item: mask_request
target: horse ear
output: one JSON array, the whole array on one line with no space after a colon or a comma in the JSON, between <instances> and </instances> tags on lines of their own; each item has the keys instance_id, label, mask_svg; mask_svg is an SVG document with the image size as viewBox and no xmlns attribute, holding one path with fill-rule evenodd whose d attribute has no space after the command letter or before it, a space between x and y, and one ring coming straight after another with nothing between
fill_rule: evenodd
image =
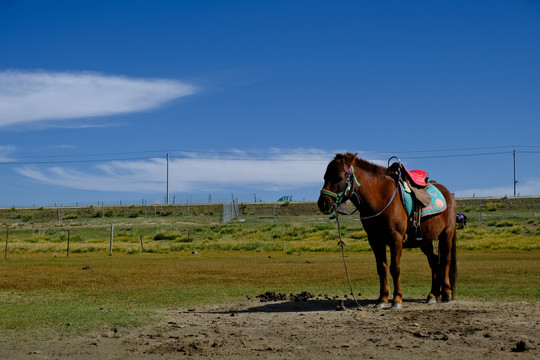
<instances>
[{"instance_id":1,"label":"horse ear","mask_svg":"<svg viewBox=\"0 0 540 360\"><path fill-rule=\"evenodd\" d=\"M351 160L350 165L354 164L357 157L357 154L359 153L355 153L352 157Z\"/></svg>"}]
</instances>

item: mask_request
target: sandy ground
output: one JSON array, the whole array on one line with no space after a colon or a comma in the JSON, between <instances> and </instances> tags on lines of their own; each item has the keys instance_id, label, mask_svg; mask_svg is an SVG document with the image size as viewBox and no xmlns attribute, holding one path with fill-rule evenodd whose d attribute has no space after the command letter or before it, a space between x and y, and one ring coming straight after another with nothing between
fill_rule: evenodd
<instances>
[{"instance_id":1,"label":"sandy ground","mask_svg":"<svg viewBox=\"0 0 540 360\"><path fill-rule=\"evenodd\" d=\"M338 300L323 300L262 302L255 298L250 300L217 306L188 309L170 309L165 312L165 320L159 323L131 329L106 329L79 337L62 338L20 346L3 342L0 352L0 359L171 359L194 358L237 359L331 359L344 358L367 359L540 359L540 303L505 303L466 301L460 300L432 305L416 300L405 302L402 310L375 309L370 301L361 301L358 309L352 300L345 301L346 311L337 311Z\"/></svg>"}]
</instances>

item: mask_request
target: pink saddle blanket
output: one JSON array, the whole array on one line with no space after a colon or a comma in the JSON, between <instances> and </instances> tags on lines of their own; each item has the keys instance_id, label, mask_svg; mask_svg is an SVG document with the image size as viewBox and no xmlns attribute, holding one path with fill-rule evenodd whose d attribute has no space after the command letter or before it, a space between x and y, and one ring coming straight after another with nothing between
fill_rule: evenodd
<instances>
[{"instance_id":1,"label":"pink saddle blanket","mask_svg":"<svg viewBox=\"0 0 540 360\"><path fill-rule=\"evenodd\" d=\"M424 187L427 185L425 180L428 174L426 171L422 170L408 170L404 165L403 167L408 174L411 179L416 185Z\"/></svg>"}]
</instances>

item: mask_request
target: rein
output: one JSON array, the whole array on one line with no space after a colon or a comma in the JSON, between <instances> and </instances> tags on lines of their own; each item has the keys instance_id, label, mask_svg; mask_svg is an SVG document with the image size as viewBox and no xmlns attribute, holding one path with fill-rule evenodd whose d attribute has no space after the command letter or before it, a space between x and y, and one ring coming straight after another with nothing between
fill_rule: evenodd
<instances>
[{"instance_id":1,"label":"rein","mask_svg":"<svg viewBox=\"0 0 540 360\"><path fill-rule=\"evenodd\" d=\"M360 220L362 220L374 218L382 214L390 204L393 200L397 192L399 185L399 180L401 176L401 169L399 168L398 180L396 180L396 186L392 195L389 201L384 208L374 215L364 217L360 217Z\"/></svg>"}]
</instances>

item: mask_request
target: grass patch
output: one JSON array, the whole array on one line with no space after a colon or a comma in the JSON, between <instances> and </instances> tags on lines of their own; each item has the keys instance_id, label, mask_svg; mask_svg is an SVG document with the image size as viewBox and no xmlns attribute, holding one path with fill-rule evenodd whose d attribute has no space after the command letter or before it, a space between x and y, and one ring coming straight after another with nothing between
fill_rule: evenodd
<instances>
[{"instance_id":1,"label":"grass patch","mask_svg":"<svg viewBox=\"0 0 540 360\"><path fill-rule=\"evenodd\" d=\"M135 249L140 252L171 253L178 251L284 251L289 253L308 252L340 252L337 242L337 228L335 222L329 222L326 217L297 214L284 216L274 219L250 213L242 215L246 222L220 224L218 218L209 216L179 216L166 209L159 210L166 215L147 218L139 215L145 210L134 207L115 208L113 214L126 213L121 217L84 218L80 215L69 221L34 221L29 223L15 222L4 226L10 226L8 257L12 254L43 252L59 256L66 253L68 229L71 234L71 251L82 253L89 252L108 253L110 237L110 223L114 222L116 231L113 244L114 253L134 254ZM529 251L540 248L537 238L540 233L540 221L530 218L529 209L519 210L510 206L500 207L496 212L479 211L468 213L469 223L464 230L458 230L458 248L469 250L520 250ZM357 217L341 217L343 239L347 245L346 251L351 253L369 251L366 233ZM133 218L127 216L134 213L140 214ZM44 210L36 210L35 217ZM294 207L292 202L287 210Z\"/></svg>"},{"instance_id":2,"label":"grass patch","mask_svg":"<svg viewBox=\"0 0 540 360\"><path fill-rule=\"evenodd\" d=\"M180 234L172 233L165 234L163 233L159 233L154 236L154 240L158 241L161 240L174 240L182 236Z\"/></svg>"}]
</instances>

